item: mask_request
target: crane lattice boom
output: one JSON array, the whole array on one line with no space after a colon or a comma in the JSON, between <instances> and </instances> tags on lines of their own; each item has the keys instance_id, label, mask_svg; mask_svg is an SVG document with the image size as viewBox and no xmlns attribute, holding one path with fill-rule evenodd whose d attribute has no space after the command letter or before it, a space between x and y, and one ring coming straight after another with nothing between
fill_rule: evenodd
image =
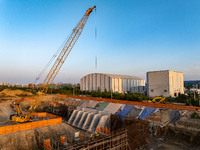
<instances>
[{"instance_id":1,"label":"crane lattice boom","mask_svg":"<svg viewBox=\"0 0 200 150\"><path fill-rule=\"evenodd\" d=\"M48 90L48 86L51 82L52 83L59 71L65 61L72 49L79 37L87 21L90 14L96 6L89 8L84 15L77 25L72 31L72 32L69 37L56 60L45 79L38 93L40 96L40 93L44 93ZM19 104L20 103L14 103L16 109L17 115L11 115L11 120L17 122L23 122L32 121L31 116L32 112L34 111L39 104L39 101L37 97L36 99L29 108L27 112L23 112ZM18 101L18 102L23 101L23 99L19 100ZM41 76L40 74L39 77Z\"/></svg>"},{"instance_id":2,"label":"crane lattice boom","mask_svg":"<svg viewBox=\"0 0 200 150\"><path fill-rule=\"evenodd\" d=\"M87 21L90 14L95 7L96 9L96 6L93 7L88 9L85 14L74 29L73 29L71 34L69 38L65 44L59 55L56 60L47 76L46 77L44 81L40 90L41 92L45 92L48 88L48 86L51 82L52 83L60 69L68 56L72 49L79 37L82 32L85 25Z\"/></svg>"}]
</instances>

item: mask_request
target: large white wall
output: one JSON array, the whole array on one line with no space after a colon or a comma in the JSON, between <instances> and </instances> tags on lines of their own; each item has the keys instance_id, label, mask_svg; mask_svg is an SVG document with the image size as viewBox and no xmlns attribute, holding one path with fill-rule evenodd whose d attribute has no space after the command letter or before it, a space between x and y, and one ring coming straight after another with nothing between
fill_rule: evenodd
<instances>
[{"instance_id":1,"label":"large white wall","mask_svg":"<svg viewBox=\"0 0 200 150\"><path fill-rule=\"evenodd\" d=\"M131 92L133 87L144 86L145 86L145 80L137 77L131 76L113 75L108 74L92 73L94 74L89 74L80 79L80 89L83 91L96 91L99 89L100 91L104 91L106 89L107 91L120 92L118 93L127 92Z\"/></svg>"},{"instance_id":2,"label":"large white wall","mask_svg":"<svg viewBox=\"0 0 200 150\"><path fill-rule=\"evenodd\" d=\"M162 96L166 97L171 96L178 96L178 94L182 94L184 93L184 89L183 73L179 72L172 71L166 70L164 71L158 71L148 72L147 75L147 92L150 97Z\"/></svg>"}]
</instances>

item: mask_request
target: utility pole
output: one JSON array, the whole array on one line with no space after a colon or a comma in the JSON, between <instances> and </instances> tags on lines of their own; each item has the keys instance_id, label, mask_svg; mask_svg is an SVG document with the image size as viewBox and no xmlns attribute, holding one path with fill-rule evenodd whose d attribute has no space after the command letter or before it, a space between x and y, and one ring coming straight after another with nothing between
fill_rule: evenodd
<instances>
[{"instance_id":1,"label":"utility pole","mask_svg":"<svg viewBox=\"0 0 200 150\"><path fill-rule=\"evenodd\" d=\"M194 101L196 97L195 94L196 89L195 88L195 83L193 87L194 89Z\"/></svg>"},{"instance_id":2,"label":"utility pole","mask_svg":"<svg viewBox=\"0 0 200 150\"><path fill-rule=\"evenodd\" d=\"M111 90L111 100L112 98L112 88Z\"/></svg>"},{"instance_id":3,"label":"utility pole","mask_svg":"<svg viewBox=\"0 0 200 150\"><path fill-rule=\"evenodd\" d=\"M74 90L74 84L72 85L73 89L73 97L75 93Z\"/></svg>"}]
</instances>

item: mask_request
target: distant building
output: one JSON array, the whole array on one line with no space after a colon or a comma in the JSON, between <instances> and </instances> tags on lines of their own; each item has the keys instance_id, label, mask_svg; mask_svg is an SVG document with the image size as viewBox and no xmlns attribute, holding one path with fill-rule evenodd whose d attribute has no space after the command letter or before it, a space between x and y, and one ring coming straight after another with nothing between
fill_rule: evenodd
<instances>
[{"instance_id":1,"label":"distant building","mask_svg":"<svg viewBox=\"0 0 200 150\"><path fill-rule=\"evenodd\" d=\"M0 85L0 86L4 86L8 87L9 85L9 83L5 83L1 82Z\"/></svg>"},{"instance_id":2,"label":"distant building","mask_svg":"<svg viewBox=\"0 0 200 150\"><path fill-rule=\"evenodd\" d=\"M24 88L28 88L28 84L22 84L23 89Z\"/></svg>"},{"instance_id":3,"label":"distant building","mask_svg":"<svg viewBox=\"0 0 200 150\"><path fill-rule=\"evenodd\" d=\"M97 73L93 73L85 76L80 80L80 89L83 91L96 91L100 90L102 92L106 90L109 91L117 92L119 93L139 91L141 92L145 88L140 88L145 86L145 80L141 78L134 76L119 75L107 74Z\"/></svg>"},{"instance_id":4,"label":"distant building","mask_svg":"<svg viewBox=\"0 0 200 150\"><path fill-rule=\"evenodd\" d=\"M182 72L178 72L166 70L164 71L157 71L147 72L147 95L151 97L162 96L167 97L171 96L175 96L175 97L181 94L184 94L184 83L183 74Z\"/></svg>"},{"instance_id":5,"label":"distant building","mask_svg":"<svg viewBox=\"0 0 200 150\"><path fill-rule=\"evenodd\" d=\"M22 84L18 83L14 86L18 87L22 87Z\"/></svg>"},{"instance_id":6,"label":"distant building","mask_svg":"<svg viewBox=\"0 0 200 150\"><path fill-rule=\"evenodd\" d=\"M189 89L187 93L191 93L198 92L196 93L200 94L200 89L192 88L190 89Z\"/></svg>"},{"instance_id":7,"label":"distant building","mask_svg":"<svg viewBox=\"0 0 200 150\"><path fill-rule=\"evenodd\" d=\"M28 86L28 88L32 88L35 89L36 85L32 83L29 83Z\"/></svg>"},{"instance_id":8,"label":"distant building","mask_svg":"<svg viewBox=\"0 0 200 150\"><path fill-rule=\"evenodd\" d=\"M184 81L184 85L186 89L194 88L199 89L200 89L200 80L192 80L188 81Z\"/></svg>"}]
</instances>

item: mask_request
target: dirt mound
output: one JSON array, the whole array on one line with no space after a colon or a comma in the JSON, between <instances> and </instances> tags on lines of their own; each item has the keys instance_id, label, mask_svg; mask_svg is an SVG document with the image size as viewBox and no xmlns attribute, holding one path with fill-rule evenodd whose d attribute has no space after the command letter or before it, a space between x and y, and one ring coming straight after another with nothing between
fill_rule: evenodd
<instances>
[{"instance_id":1,"label":"dirt mound","mask_svg":"<svg viewBox=\"0 0 200 150\"><path fill-rule=\"evenodd\" d=\"M0 103L0 127L3 126L8 125L12 125L13 123L13 122L9 120L11 119L9 119L11 114L15 113L14 112L13 108L10 106L11 101L7 101L4 103Z\"/></svg>"},{"instance_id":2,"label":"dirt mound","mask_svg":"<svg viewBox=\"0 0 200 150\"><path fill-rule=\"evenodd\" d=\"M0 93L0 97L9 97L24 96L33 96L33 94L32 93L20 90L15 90L5 89L1 92Z\"/></svg>"}]
</instances>

